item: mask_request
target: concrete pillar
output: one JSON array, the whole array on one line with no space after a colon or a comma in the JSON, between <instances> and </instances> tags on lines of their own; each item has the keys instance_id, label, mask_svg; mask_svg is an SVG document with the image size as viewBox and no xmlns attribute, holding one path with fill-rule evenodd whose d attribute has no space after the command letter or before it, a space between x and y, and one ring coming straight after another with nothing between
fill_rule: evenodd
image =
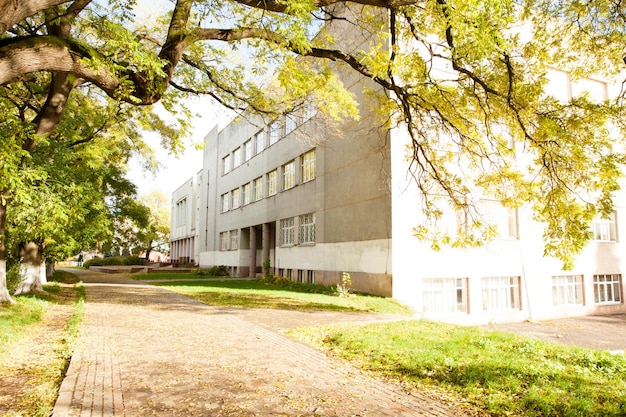
<instances>
[{"instance_id":1,"label":"concrete pillar","mask_svg":"<svg viewBox=\"0 0 626 417\"><path fill-rule=\"evenodd\" d=\"M262 225L262 262L264 265L270 255L270 226L267 222ZM265 270L262 272L265 273Z\"/></svg>"},{"instance_id":2,"label":"concrete pillar","mask_svg":"<svg viewBox=\"0 0 626 417\"><path fill-rule=\"evenodd\" d=\"M256 265L257 245L256 226L251 226L250 229L250 233L249 238L250 242L249 247L250 245L249 268L249 277L256 277Z\"/></svg>"}]
</instances>

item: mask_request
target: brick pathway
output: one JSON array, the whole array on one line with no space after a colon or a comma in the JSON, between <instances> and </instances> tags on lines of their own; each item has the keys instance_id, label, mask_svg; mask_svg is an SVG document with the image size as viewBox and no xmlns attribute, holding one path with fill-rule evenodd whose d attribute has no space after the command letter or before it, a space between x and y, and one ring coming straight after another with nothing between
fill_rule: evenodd
<instances>
[{"instance_id":1,"label":"brick pathway","mask_svg":"<svg viewBox=\"0 0 626 417\"><path fill-rule=\"evenodd\" d=\"M433 400L413 394L365 375L344 362L326 355L281 333L280 329L293 327L293 322L303 325L330 321L373 320L380 316L359 314L282 312L211 307L157 287L148 286L116 276L84 271L82 275L87 295L86 313L77 349L73 357L53 412L54 417L77 416L290 416L448 416L459 415ZM283 320L288 314L293 320Z\"/></svg>"}]
</instances>

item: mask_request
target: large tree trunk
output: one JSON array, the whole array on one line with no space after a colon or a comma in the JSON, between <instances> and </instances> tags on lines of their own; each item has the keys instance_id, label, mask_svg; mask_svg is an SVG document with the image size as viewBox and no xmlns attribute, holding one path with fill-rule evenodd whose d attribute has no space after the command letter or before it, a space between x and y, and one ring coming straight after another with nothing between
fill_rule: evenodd
<instances>
[{"instance_id":1,"label":"large tree trunk","mask_svg":"<svg viewBox=\"0 0 626 417\"><path fill-rule=\"evenodd\" d=\"M6 198L0 198L0 303L15 303L8 292L7 283L6 254L5 239L6 217L7 210ZM0 197L6 197L6 192L3 192Z\"/></svg>"},{"instance_id":2,"label":"large tree trunk","mask_svg":"<svg viewBox=\"0 0 626 417\"><path fill-rule=\"evenodd\" d=\"M34 242L29 242L21 245L20 252L21 261L20 268L20 276L21 280L14 293L14 295L24 294L36 291L43 291L43 285L47 283L46 274L46 268L45 263L42 257L42 246Z\"/></svg>"}]
</instances>

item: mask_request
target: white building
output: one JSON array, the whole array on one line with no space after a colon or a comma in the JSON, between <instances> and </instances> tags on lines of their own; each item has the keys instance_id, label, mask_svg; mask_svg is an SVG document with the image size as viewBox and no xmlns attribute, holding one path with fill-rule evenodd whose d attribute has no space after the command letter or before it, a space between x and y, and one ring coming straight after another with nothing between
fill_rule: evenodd
<instances>
[{"instance_id":1,"label":"white building","mask_svg":"<svg viewBox=\"0 0 626 417\"><path fill-rule=\"evenodd\" d=\"M479 202L498 228L499 236L484 248L431 250L430 243L415 239L413 229L420 219L421 197L408 172L407 135L399 129L380 129L372 110L364 105L363 91L368 82L351 73L343 81L362 104L360 121L345 124L338 132L324 130L324 120L313 112L291 115L266 125L259 119L238 119L219 132L216 127L206 136L203 167L195 181L190 180L174 193L172 209L172 261L195 262L202 268L218 265L228 265L233 275L254 276L263 272L265 263L272 273L297 281L336 285L344 272L350 272L354 290L393 297L412 307L418 316L461 323L533 320L578 315L626 312L623 280L625 245L619 238L626 233L619 219L626 214L621 196L615 199L617 210L610 220L596 220L592 225L594 240L577 259L572 271L564 271L560 261L543 256L542 225L534 222L528 208L506 209L496 201L484 199ZM607 84L589 79L585 86L570 83L566 73L554 71L551 87L568 97L580 90L607 95Z\"/></svg>"}]
</instances>

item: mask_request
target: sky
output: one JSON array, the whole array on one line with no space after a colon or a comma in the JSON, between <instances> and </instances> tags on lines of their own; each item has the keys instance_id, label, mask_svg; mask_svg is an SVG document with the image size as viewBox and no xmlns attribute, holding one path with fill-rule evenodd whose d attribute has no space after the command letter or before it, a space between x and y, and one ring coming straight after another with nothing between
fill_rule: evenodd
<instances>
[{"instance_id":1,"label":"sky","mask_svg":"<svg viewBox=\"0 0 626 417\"><path fill-rule=\"evenodd\" d=\"M155 174L143 171L139 162L135 160L131 160L127 177L137 186L139 196L146 195L155 190L163 192L168 197L185 182L196 175L202 168L202 162L203 150L196 148L195 144L202 144L206 135L217 124L220 130L227 125L232 118L232 114L224 108L205 99L199 99L188 103L193 110L202 115L193 121L193 127L191 137L185 141L185 151L176 158L160 147L159 139L155 134L146 133L144 139L155 151L156 157L160 165L159 171Z\"/></svg>"}]
</instances>

